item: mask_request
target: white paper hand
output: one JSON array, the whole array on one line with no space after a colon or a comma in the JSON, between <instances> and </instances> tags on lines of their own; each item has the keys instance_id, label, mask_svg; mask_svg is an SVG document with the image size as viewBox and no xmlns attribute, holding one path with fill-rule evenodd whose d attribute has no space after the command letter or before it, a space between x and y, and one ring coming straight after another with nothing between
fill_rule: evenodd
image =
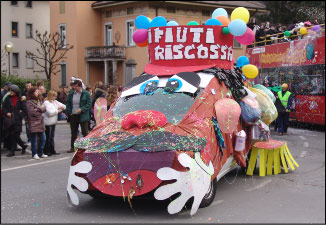
<instances>
[{"instance_id":1,"label":"white paper hand","mask_svg":"<svg viewBox=\"0 0 326 225\"><path fill-rule=\"evenodd\" d=\"M76 172L81 173L88 173L92 168L92 164L89 162L85 161L81 161L74 166L70 166L69 176L68 178L67 193L68 197L74 205L78 205L79 203L79 199L77 195L73 190L71 185L73 185L81 191L85 191L88 189L88 185L87 181L83 178L79 177L75 175Z\"/></svg>"},{"instance_id":2,"label":"white paper hand","mask_svg":"<svg viewBox=\"0 0 326 225\"><path fill-rule=\"evenodd\" d=\"M174 180L172 179L178 180L172 184L168 184L159 188L155 191L154 196L157 200L163 200L179 192L182 194L168 205L168 213L173 214L180 212L186 203L190 198L194 196L194 199L190 214L190 215L194 215L197 211L203 198L207 192L209 188L214 169L211 161L208 167L203 162L200 157L200 153L197 152L194 159L182 152L178 157L179 163L190 170L185 172L180 172L168 167L160 168L157 172L157 177L162 180Z\"/></svg>"}]
</instances>

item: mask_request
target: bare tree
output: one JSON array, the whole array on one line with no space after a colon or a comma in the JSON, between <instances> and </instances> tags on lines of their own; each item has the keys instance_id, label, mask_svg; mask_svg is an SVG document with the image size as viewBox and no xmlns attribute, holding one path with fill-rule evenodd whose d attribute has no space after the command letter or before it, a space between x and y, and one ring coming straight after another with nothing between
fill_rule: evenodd
<instances>
[{"instance_id":1,"label":"bare tree","mask_svg":"<svg viewBox=\"0 0 326 225\"><path fill-rule=\"evenodd\" d=\"M65 37L60 35L58 32L52 33L48 33L46 30L43 35L36 30L36 34L33 38L40 46L36 50L38 54L33 54L35 53L26 50L26 57L31 59L36 62L36 64L42 69L38 70L34 70L34 72L45 72L47 79L51 85L51 81L52 75L56 75L60 70L55 68L60 64L61 60L66 58L65 56L67 52L73 48L73 45L65 44Z\"/></svg>"}]
</instances>

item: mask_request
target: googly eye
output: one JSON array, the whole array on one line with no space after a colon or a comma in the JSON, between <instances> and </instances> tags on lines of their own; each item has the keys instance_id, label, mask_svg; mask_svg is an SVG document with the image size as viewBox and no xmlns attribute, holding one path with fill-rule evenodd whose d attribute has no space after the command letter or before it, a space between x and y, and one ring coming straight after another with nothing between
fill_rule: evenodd
<instances>
[{"instance_id":1,"label":"googly eye","mask_svg":"<svg viewBox=\"0 0 326 225\"><path fill-rule=\"evenodd\" d=\"M149 81L148 81L141 85L140 90L140 94L152 94L158 87L158 81L156 80L151 80Z\"/></svg>"},{"instance_id":2,"label":"googly eye","mask_svg":"<svg viewBox=\"0 0 326 225\"><path fill-rule=\"evenodd\" d=\"M173 93L177 91L181 88L183 84L181 80L174 78L170 78L168 81L164 90L167 93Z\"/></svg>"}]
</instances>

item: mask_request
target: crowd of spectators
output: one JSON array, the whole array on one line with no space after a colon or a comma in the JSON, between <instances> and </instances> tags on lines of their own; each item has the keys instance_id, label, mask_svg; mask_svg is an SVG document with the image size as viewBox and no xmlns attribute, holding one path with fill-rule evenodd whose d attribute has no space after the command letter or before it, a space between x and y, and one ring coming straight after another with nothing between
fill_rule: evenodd
<instances>
[{"instance_id":1,"label":"crowd of spectators","mask_svg":"<svg viewBox=\"0 0 326 225\"><path fill-rule=\"evenodd\" d=\"M39 81L34 87L30 81L26 82L25 90L21 90L18 86L9 82L4 83L4 87L1 90L1 142L8 151L8 157L16 156L14 152L18 150L18 144L21 148L21 153L24 154L26 149L30 144L32 152L32 158L35 159L45 158L49 156L59 154L55 149L55 128L58 120L66 120L70 123L71 133L71 144L69 152L74 152L74 143L79 133L80 126L82 133L85 137L91 129L95 126L96 122L94 118L94 104L99 97L105 98L107 102L107 109L109 110L112 103L119 97L123 87L112 85L105 85L101 82L97 82L94 88L85 86L80 78L73 77L70 83L70 88L63 88L59 91L53 90L47 92L43 82ZM20 137L22 131L23 119L25 122L27 139L26 143L22 141Z\"/></svg>"},{"instance_id":2,"label":"crowd of spectators","mask_svg":"<svg viewBox=\"0 0 326 225\"><path fill-rule=\"evenodd\" d=\"M320 25L316 19L312 22L308 21L304 22L300 22L296 19L293 20L291 24L284 25L279 23L275 24L271 24L269 21L259 23L255 17L251 17L249 22L248 22L247 26L252 29L255 34L255 42L256 42L255 46L261 46L275 44L273 43L287 42L293 40L300 39L303 37L300 35L300 28L305 27L307 28L308 34L311 30L311 27L315 25ZM289 31L291 35L290 37L284 36L284 31ZM254 47L252 45L248 47Z\"/></svg>"}]
</instances>

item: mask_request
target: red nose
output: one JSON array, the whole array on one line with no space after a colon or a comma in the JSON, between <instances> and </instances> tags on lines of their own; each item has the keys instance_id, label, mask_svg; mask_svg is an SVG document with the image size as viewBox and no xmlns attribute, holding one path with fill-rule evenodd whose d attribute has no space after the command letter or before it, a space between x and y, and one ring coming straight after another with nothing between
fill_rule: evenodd
<instances>
[{"instance_id":1,"label":"red nose","mask_svg":"<svg viewBox=\"0 0 326 225\"><path fill-rule=\"evenodd\" d=\"M136 126L141 129L142 128L146 126L154 127L155 128L162 127L167 123L167 119L164 113L152 110L140 110L138 111L132 112L127 114L122 118L121 122L122 128L127 130L128 129L133 128L131 127Z\"/></svg>"}]
</instances>

